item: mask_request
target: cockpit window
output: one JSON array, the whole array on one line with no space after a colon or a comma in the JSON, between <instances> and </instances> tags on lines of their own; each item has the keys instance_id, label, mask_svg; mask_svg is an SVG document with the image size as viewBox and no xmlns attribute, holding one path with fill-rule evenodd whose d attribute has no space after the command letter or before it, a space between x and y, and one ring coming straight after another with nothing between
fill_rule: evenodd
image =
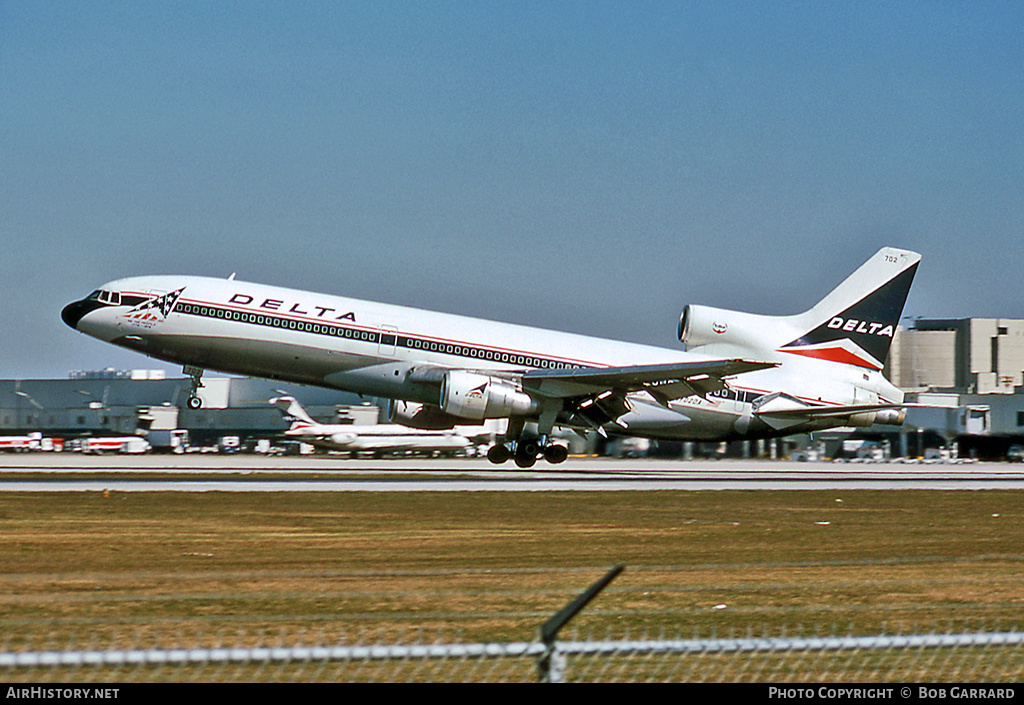
<instances>
[{"instance_id":1,"label":"cockpit window","mask_svg":"<svg viewBox=\"0 0 1024 705\"><path fill-rule=\"evenodd\" d=\"M120 292L112 292L104 290L96 290L88 298L91 300L96 300L106 305L117 306L121 305L121 296Z\"/></svg>"}]
</instances>

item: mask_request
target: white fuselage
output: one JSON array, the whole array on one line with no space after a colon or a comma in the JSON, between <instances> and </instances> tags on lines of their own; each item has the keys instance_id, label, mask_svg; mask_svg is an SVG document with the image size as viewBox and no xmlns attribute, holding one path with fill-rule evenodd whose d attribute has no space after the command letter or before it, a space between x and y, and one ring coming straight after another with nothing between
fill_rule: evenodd
<instances>
[{"instance_id":1,"label":"white fuselage","mask_svg":"<svg viewBox=\"0 0 1024 705\"><path fill-rule=\"evenodd\" d=\"M465 450L472 445L471 440L454 430L427 431L408 428L394 424L358 425L312 425L297 423L284 432L285 437L305 442L318 447L354 453L363 452L410 452L429 453L433 452L452 453Z\"/></svg>"},{"instance_id":2,"label":"white fuselage","mask_svg":"<svg viewBox=\"0 0 1024 705\"><path fill-rule=\"evenodd\" d=\"M239 281L185 276L155 276L123 279L109 283L64 318L82 332L162 360L225 372L330 387L367 395L436 405L439 387L419 373L425 368L465 369L512 377L533 369L600 368L663 364L712 359L728 354L753 355L752 350L702 350L698 353L667 349ZM782 363L778 367L746 373L731 381L728 389L703 396L695 395L660 404L644 391L630 394L630 410L611 428L631 435L690 440L748 438L783 434L752 416L752 400L777 391L813 404L844 405L902 401L902 394L877 371L794 355L781 350L757 350L758 360ZM798 427L788 426L785 433L824 426L815 421Z\"/></svg>"}]
</instances>

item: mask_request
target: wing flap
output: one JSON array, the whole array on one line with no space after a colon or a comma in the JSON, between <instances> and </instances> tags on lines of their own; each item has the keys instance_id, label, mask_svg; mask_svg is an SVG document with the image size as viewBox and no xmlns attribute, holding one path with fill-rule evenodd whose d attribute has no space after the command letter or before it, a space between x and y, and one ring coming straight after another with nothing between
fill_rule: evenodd
<instances>
[{"instance_id":1,"label":"wing flap","mask_svg":"<svg viewBox=\"0 0 1024 705\"><path fill-rule=\"evenodd\" d=\"M697 394L703 395L709 392L726 388L725 378L749 372L777 367L778 363L738 359L717 360L605 368L591 368L556 370L530 370L522 375L523 388L548 397L573 397L597 394L610 390L625 393L645 390L660 400L669 400Z\"/></svg>"}]
</instances>

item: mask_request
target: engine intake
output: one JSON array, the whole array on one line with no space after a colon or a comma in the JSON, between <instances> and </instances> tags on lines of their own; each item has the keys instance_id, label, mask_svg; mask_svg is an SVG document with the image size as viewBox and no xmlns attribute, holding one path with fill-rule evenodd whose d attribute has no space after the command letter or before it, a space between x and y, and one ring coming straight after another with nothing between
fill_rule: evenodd
<instances>
[{"instance_id":1,"label":"engine intake","mask_svg":"<svg viewBox=\"0 0 1024 705\"><path fill-rule=\"evenodd\" d=\"M760 349L773 346L775 339L787 333L779 331L784 319L697 305L687 305L682 311L678 328L678 338L689 348L711 345L727 345Z\"/></svg>"},{"instance_id":2,"label":"engine intake","mask_svg":"<svg viewBox=\"0 0 1024 705\"><path fill-rule=\"evenodd\" d=\"M537 412L537 403L526 393L507 380L462 370L453 370L445 373L442 383L439 401L442 412L462 419L481 420L489 418L502 418L515 415L527 415Z\"/></svg>"}]
</instances>

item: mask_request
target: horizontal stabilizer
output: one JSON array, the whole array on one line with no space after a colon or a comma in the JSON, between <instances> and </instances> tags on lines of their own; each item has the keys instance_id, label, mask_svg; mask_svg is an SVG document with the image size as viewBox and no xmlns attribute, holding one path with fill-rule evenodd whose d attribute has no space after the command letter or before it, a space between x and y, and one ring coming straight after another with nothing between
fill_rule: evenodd
<instances>
[{"instance_id":1,"label":"horizontal stabilizer","mask_svg":"<svg viewBox=\"0 0 1024 705\"><path fill-rule=\"evenodd\" d=\"M803 423L826 419L851 419L856 416L866 420L863 425L878 423L890 425L901 425L906 407L917 405L891 402L847 405L812 405L783 393L773 393L754 401L754 415L777 430Z\"/></svg>"},{"instance_id":2,"label":"horizontal stabilizer","mask_svg":"<svg viewBox=\"0 0 1024 705\"><path fill-rule=\"evenodd\" d=\"M855 414L892 409L902 409L909 405L892 403L882 404L846 405L834 406L810 406L799 408L759 411L754 412L759 416L814 418L849 416Z\"/></svg>"},{"instance_id":3,"label":"horizontal stabilizer","mask_svg":"<svg viewBox=\"0 0 1024 705\"><path fill-rule=\"evenodd\" d=\"M292 396L280 396L268 401L278 409L286 420L294 421L294 425L302 424L305 425L317 425L317 423L308 415L300 404Z\"/></svg>"}]
</instances>

